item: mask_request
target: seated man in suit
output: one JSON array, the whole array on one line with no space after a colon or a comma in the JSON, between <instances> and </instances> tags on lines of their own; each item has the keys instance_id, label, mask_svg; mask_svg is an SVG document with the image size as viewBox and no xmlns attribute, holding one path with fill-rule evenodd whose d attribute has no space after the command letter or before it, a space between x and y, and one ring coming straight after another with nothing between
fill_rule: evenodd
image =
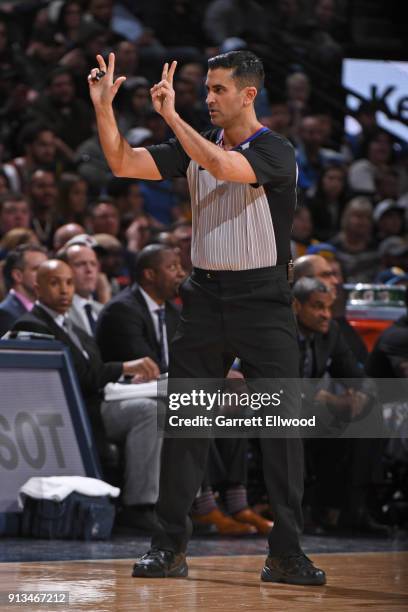
<instances>
[{"instance_id":1,"label":"seated man in suit","mask_svg":"<svg viewBox=\"0 0 408 612\"><path fill-rule=\"evenodd\" d=\"M33 308L35 299L35 292L34 287L37 271L41 263L48 259L45 248L35 245L28 245L24 244L17 247L14 251L10 251L6 257L3 272L6 287L9 291L6 297L0 304L0 337L10 330L17 319L22 315Z\"/></svg>"},{"instance_id":2,"label":"seated man in suit","mask_svg":"<svg viewBox=\"0 0 408 612\"><path fill-rule=\"evenodd\" d=\"M78 379L88 410L95 437L97 441L105 437L100 412L101 390L109 382L117 381L122 375L135 377L137 381L156 379L159 375L159 367L148 357L132 360L119 360L108 362L102 360L99 349L93 338L74 325L67 316L74 294L74 285L72 269L64 262L59 260L48 260L40 266L37 274L36 289L38 300L32 311L22 316L15 324L13 329L50 334L69 347ZM139 438L132 441L142 448L149 442L148 438L156 440L157 433L156 403L151 400L133 400L133 419L125 418L128 432L135 428L135 423L140 423ZM134 481L145 482L149 467L150 457L141 455L139 463L126 466L125 498Z\"/></svg>"},{"instance_id":3,"label":"seated man in suit","mask_svg":"<svg viewBox=\"0 0 408 612\"><path fill-rule=\"evenodd\" d=\"M173 248L162 244L153 244L141 249L136 260L135 276L137 283L125 289L110 300L104 307L98 319L96 337L103 359L108 360L122 360L148 357L156 363L162 373L167 372L169 344L178 324L179 314L177 307L171 302L177 294L179 286L184 275L180 269L179 256ZM155 441L150 440L150 447L143 447L132 442L128 435L126 439L126 464L139 463L143 455L149 457L149 471L139 487L134 489L133 498L128 497L126 503L131 506L123 509L119 519L123 525L136 526L151 522L154 505L158 499L159 489L160 453L162 439L157 436ZM131 409L127 401L121 401L119 410L116 402L105 402L102 407L102 414L107 432L111 439L118 441L124 441L125 433L123 425L126 414L130 417ZM122 414L122 419L118 419L118 414Z\"/></svg>"},{"instance_id":4,"label":"seated man in suit","mask_svg":"<svg viewBox=\"0 0 408 612\"><path fill-rule=\"evenodd\" d=\"M94 250L88 246L77 244L70 245L59 254L59 258L69 264L73 273L75 288L75 292L70 310L68 315L72 322L88 334L94 336L96 328L96 323L98 316L104 306L95 300L93 296L96 290L98 280L99 266L97 258Z\"/></svg>"},{"instance_id":5,"label":"seated man in suit","mask_svg":"<svg viewBox=\"0 0 408 612\"><path fill-rule=\"evenodd\" d=\"M334 253L330 253L330 258L317 254L307 254L295 260L294 265L294 282L298 281L301 278L316 278L325 284L333 294L334 298L332 309L332 316L339 327L348 345L351 349L360 364L365 364L368 354L364 343L360 336L347 320L345 315L346 301L346 295L342 285L344 281L339 263ZM335 272L335 262L338 263L337 268L341 276L338 278Z\"/></svg>"},{"instance_id":6,"label":"seated man in suit","mask_svg":"<svg viewBox=\"0 0 408 612\"><path fill-rule=\"evenodd\" d=\"M318 279L305 277L297 281L293 287L294 307L298 323L301 360L301 373L304 378L322 379L327 373L334 379L361 379L351 386L351 380L346 380L340 389L336 381L327 389L320 389L313 400L322 405L321 421L331 414L338 414L341 421L359 417L370 401L371 389L368 381L364 381L364 371L344 339L342 332L331 313L334 297L330 288ZM327 527L346 527L358 532L363 531L385 536L388 531L386 527L377 523L368 513L367 496L370 486L380 474L381 445L375 440L346 438L313 438L306 440L306 465L312 466L316 480L314 495L311 501L314 522L321 522Z\"/></svg>"},{"instance_id":7,"label":"seated man in suit","mask_svg":"<svg viewBox=\"0 0 408 612\"><path fill-rule=\"evenodd\" d=\"M167 372L169 343L176 330L179 318L179 311L171 301L176 297L182 278L180 271L179 256L173 247L161 244L151 244L143 248L138 255L134 272L136 283L120 292L105 305L98 319L96 338L104 359L131 359L148 356L157 363L162 373Z\"/></svg>"}]
</instances>

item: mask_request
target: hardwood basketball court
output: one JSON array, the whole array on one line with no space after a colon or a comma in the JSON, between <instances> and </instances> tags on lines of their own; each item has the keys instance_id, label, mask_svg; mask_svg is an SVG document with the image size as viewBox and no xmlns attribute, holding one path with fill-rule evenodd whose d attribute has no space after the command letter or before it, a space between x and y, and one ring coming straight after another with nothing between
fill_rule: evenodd
<instances>
[{"instance_id":1,"label":"hardwood basketball court","mask_svg":"<svg viewBox=\"0 0 408 612\"><path fill-rule=\"evenodd\" d=\"M24 609L34 612L38 610L107 612L142 611L163 611L192 612L249 610L253 611L264 610L280 612L311 612L316 610L339 612L358 610L385 612L408 611L408 552L378 552L370 553L311 554L311 558L328 573L328 584L323 587L306 587L261 583L259 578L264 556L220 556L194 557L189 559L190 572L188 579L136 579L131 577L132 559L0 563L0 590L3 594L9 591L69 591L70 605L0 605L0 611ZM49 546L59 546L54 540Z\"/></svg>"}]
</instances>

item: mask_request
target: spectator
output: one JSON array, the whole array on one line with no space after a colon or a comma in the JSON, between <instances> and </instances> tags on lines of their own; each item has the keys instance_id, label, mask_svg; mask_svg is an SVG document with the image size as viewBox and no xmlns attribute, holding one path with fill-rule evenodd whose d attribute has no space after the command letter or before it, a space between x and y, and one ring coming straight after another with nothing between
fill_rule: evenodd
<instances>
[{"instance_id":1,"label":"spectator","mask_svg":"<svg viewBox=\"0 0 408 612\"><path fill-rule=\"evenodd\" d=\"M92 134L92 125L93 117L89 105L77 97L75 84L70 70L65 67L58 67L51 71L47 77L46 89L31 106L30 113L38 120L51 125L58 138L57 142L60 153L68 160L72 160L77 147Z\"/></svg>"},{"instance_id":2,"label":"spectator","mask_svg":"<svg viewBox=\"0 0 408 612\"><path fill-rule=\"evenodd\" d=\"M55 229L58 224L57 215L57 199L58 195L55 176L53 172L45 170L36 170L32 175L28 187L28 192L30 199L32 211L32 227L37 235L41 243L49 247L52 247L52 240Z\"/></svg>"},{"instance_id":3,"label":"spectator","mask_svg":"<svg viewBox=\"0 0 408 612\"><path fill-rule=\"evenodd\" d=\"M295 211L292 229L291 251L293 259L295 259L305 254L308 246L317 242L317 240L313 237L314 229L311 214L308 208L304 206L298 206Z\"/></svg>"},{"instance_id":4,"label":"spectator","mask_svg":"<svg viewBox=\"0 0 408 612\"><path fill-rule=\"evenodd\" d=\"M350 149L350 153L349 157L352 159L358 159L362 157L362 146L371 133L375 132L378 128L376 117L377 107L373 102L362 101L355 112L354 116L359 125L360 130L355 133L345 133L345 141Z\"/></svg>"},{"instance_id":5,"label":"spectator","mask_svg":"<svg viewBox=\"0 0 408 612\"><path fill-rule=\"evenodd\" d=\"M24 315L16 322L13 329L50 334L69 348L81 390L83 394L97 445L100 450L105 437L101 415L101 405L100 390L109 382L117 381L122 375L132 377L132 380L150 380L158 377L157 365L148 358L122 362L103 362L94 339L72 323L67 316L74 294L74 284L72 270L64 261L50 260L41 265L38 271L36 286L38 301L30 313ZM132 439L133 446L137 448L145 447L147 434L146 422L148 410L143 411L138 400L132 401L133 424L125 426L127 432L132 431L136 419L140 427L140 435ZM145 457L141 455L139 463L125 469L136 470L139 480L142 473L140 469L150 469ZM157 427L156 421L155 402L150 408L150 431L153 431L153 423ZM125 485L125 499L130 484L128 480ZM135 484L140 488L140 480Z\"/></svg>"},{"instance_id":6,"label":"spectator","mask_svg":"<svg viewBox=\"0 0 408 612\"><path fill-rule=\"evenodd\" d=\"M408 318L407 313L394 322L392 326L383 331L376 343L369 357L367 365L367 374L375 378L408 378ZM398 399L406 401L406 393ZM406 303L408 295L408 288L406 291Z\"/></svg>"},{"instance_id":7,"label":"spectator","mask_svg":"<svg viewBox=\"0 0 408 612\"><path fill-rule=\"evenodd\" d=\"M20 245L27 244L32 244L38 246L41 244L37 236L33 230L29 228L15 228L6 233L1 240L0 245L0 253L3 255L14 249Z\"/></svg>"},{"instance_id":8,"label":"spectator","mask_svg":"<svg viewBox=\"0 0 408 612\"><path fill-rule=\"evenodd\" d=\"M378 247L378 251L380 259L380 266L382 270L388 269L396 267L401 268L406 272L408 272L408 243L404 238L397 236L390 236L382 241Z\"/></svg>"},{"instance_id":9,"label":"spectator","mask_svg":"<svg viewBox=\"0 0 408 612\"><path fill-rule=\"evenodd\" d=\"M59 64L70 69L75 77L78 77L78 82L83 81L83 76L89 68L94 63L96 54L109 45L112 33L110 31L96 23L87 23L83 22L78 31L78 39L77 46L73 49L69 50L61 59ZM80 92L81 96L85 98L86 90L85 85Z\"/></svg>"},{"instance_id":10,"label":"spectator","mask_svg":"<svg viewBox=\"0 0 408 612\"><path fill-rule=\"evenodd\" d=\"M17 247L15 250L9 252L5 260L3 271L5 286L8 293L4 300L0 304L0 337L10 330L15 322L19 317L33 308L35 300L35 284L38 267L48 258L44 247L26 244Z\"/></svg>"},{"instance_id":11,"label":"spectator","mask_svg":"<svg viewBox=\"0 0 408 612\"><path fill-rule=\"evenodd\" d=\"M46 85L48 76L63 55L66 50L64 36L56 31L50 25L35 28L32 32L26 53L26 66L28 82L36 91L41 92Z\"/></svg>"},{"instance_id":12,"label":"spectator","mask_svg":"<svg viewBox=\"0 0 408 612\"><path fill-rule=\"evenodd\" d=\"M386 199L376 205L373 214L373 218L375 223L376 235L377 240L380 241L390 236L400 236L404 233L405 227L405 221L406 207L399 205L397 201L390 199Z\"/></svg>"},{"instance_id":13,"label":"spectator","mask_svg":"<svg viewBox=\"0 0 408 612\"><path fill-rule=\"evenodd\" d=\"M58 253L58 252L68 241L77 236L82 235L85 233L84 227L76 223L67 223L57 228L54 234L53 241L53 247L54 253Z\"/></svg>"},{"instance_id":14,"label":"spectator","mask_svg":"<svg viewBox=\"0 0 408 612\"><path fill-rule=\"evenodd\" d=\"M78 43L79 37L79 33L83 17L83 6L81 0L65 0L62 5L60 5L56 23L56 30L64 36L66 49L73 47Z\"/></svg>"},{"instance_id":15,"label":"spectator","mask_svg":"<svg viewBox=\"0 0 408 612\"><path fill-rule=\"evenodd\" d=\"M87 225L88 221L87 204L88 206L88 184L80 175L71 173L64 173L60 176L59 185L59 197L58 199L59 215L62 221L66 223L73 223Z\"/></svg>"},{"instance_id":16,"label":"spectator","mask_svg":"<svg viewBox=\"0 0 408 612\"><path fill-rule=\"evenodd\" d=\"M330 265L325 258L317 254L307 254L297 258L294 262L294 283L295 283L302 278L312 278L317 279L326 285L329 289L333 297L335 297L337 292L337 283Z\"/></svg>"},{"instance_id":17,"label":"spectator","mask_svg":"<svg viewBox=\"0 0 408 612\"><path fill-rule=\"evenodd\" d=\"M255 43L266 43L268 39L268 33L267 22L265 19L263 7L254 0L213 0L206 9L204 17L204 30L207 37L211 44L220 45L228 38L237 37L244 38L246 42Z\"/></svg>"},{"instance_id":18,"label":"spectator","mask_svg":"<svg viewBox=\"0 0 408 612\"><path fill-rule=\"evenodd\" d=\"M302 120L302 118L310 114L311 83L307 74L303 72L297 71L287 76L285 85L286 89L287 102L289 110L291 114L291 119L293 135L297 141L301 136L299 132Z\"/></svg>"},{"instance_id":19,"label":"spectator","mask_svg":"<svg viewBox=\"0 0 408 612\"><path fill-rule=\"evenodd\" d=\"M110 287L111 295L115 295L123 288L129 284L129 273L126 267L125 256L124 250L119 240L112 235L102 233L94 235L96 242L95 251L97 255L102 273L106 276Z\"/></svg>"},{"instance_id":20,"label":"spectator","mask_svg":"<svg viewBox=\"0 0 408 612\"><path fill-rule=\"evenodd\" d=\"M340 225L341 216L347 200L347 177L345 167L338 165L330 165L323 169L317 182L315 194L311 197L306 199L306 203L311 213L316 236L320 241L325 241L333 237Z\"/></svg>"},{"instance_id":21,"label":"spectator","mask_svg":"<svg viewBox=\"0 0 408 612\"><path fill-rule=\"evenodd\" d=\"M55 171L57 160L57 146L55 134L52 128L43 123L33 122L26 125L21 131L19 139L24 150L24 155L16 158L3 166L10 178L13 190L25 191L35 170L39 169Z\"/></svg>"},{"instance_id":22,"label":"spectator","mask_svg":"<svg viewBox=\"0 0 408 612\"><path fill-rule=\"evenodd\" d=\"M145 211L157 222L165 226L169 225L177 218L179 210L178 206L178 202L173 190L173 185L171 180L163 180L161 181L140 181L141 189L145 203Z\"/></svg>"},{"instance_id":23,"label":"spectator","mask_svg":"<svg viewBox=\"0 0 408 612\"><path fill-rule=\"evenodd\" d=\"M59 257L72 268L75 290L71 306L68 315L73 324L80 328L86 333L91 336L95 335L97 319L104 305L94 299L98 281L99 265L95 252L92 248L79 244L73 244L66 247Z\"/></svg>"},{"instance_id":24,"label":"spectator","mask_svg":"<svg viewBox=\"0 0 408 612\"><path fill-rule=\"evenodd\" d=\"M90 225L94 234L107 234L116 237L119 235L120 225L119 211L118 210L110 198L104 198L94 204L91 210Z\"/></svg>"},{"instance_id":25,"label":"spectator","mask_svg":"<svg viewBox=\"0 0 408 612\"><path fill-rule=\"evenodd\" d=\"M96 130L93 135L79 146L76 152L75 158L75 162L78 174L87 182L90 194L98 198L101 192L107 184L112 175L104 157Z\"/></svg>"},{"instance_id":26,"label":"spectator","mask_svg":"<svg viewBox=\"0 0 408 612\"><path fill-rule=\"evenodd\" d=\"M142 213L134 218L127 228L125 232L127 251L136 254L144 248L151 241L152 233L152 225L149 216Z\"/></svg>"},{"instance_id":27,"label":"spectator","mask_svg":"<svg viewBox=\"0 0 408 612\"><path fill-rule=\"evenodd\" d=\"M287 101L284 99L274 98L270 104L270 115L260 118L260 121L271 130L284 136L290 140L292 139L291 124L291 115Z\"/></svg>"},{"instance_id":28,"label":"spectator","mask_svg":"<svg viewBox=\"0 0 408 612\"><path fill-rule=\"evenodd\" d=\"M169 346L179 320L178 310L171 302L177 293L179 282L178 258L173 249L162 245L150 245L141 251L137 260L135 273L137 282L117 295L105 306L100 315L97 328L97 341L104 359L127 360L129 355L131 359L147 357L154 361L162 372L167 372ZM139 482L134 479L134 499L140 501L126 502L128 504L138 504L138 508L126 506L120 518L122 523L135 527L151 522L153 505L157 502L159 490L160 453L161 441L156 434L140 448L128 437L126 441L126 463L135 472L141 461L141 451L144 455L145 474L139 471ZM123 427L118 416L118 409L116 403L106 403L102 412L106 428L116 436L117 441L123 442ZM119 414L123 420L127 418L123 407ZM139 506L142 499L144 506Z\"/></svg>"},{"instance_id":29,"label":"spectator","mask_svg":"<svg viewBox=\"0 0 408 612\"><path fill-rule=\"evenodd\" d=\"M11 230L17 228L30 228L31 214L29 203L23 195L18 193L7 192L0 196L0 237L1 237Z\"/></svg>"},{"instance_id":30,"label":"spectator","mask_svg":"<svg viewBox=\"0 0 408 612\"><path fill-rule=\"evenodd\" d=\"M144 126L147 114L151 110L150 93L150 89L149 82L143 77L131 77L126 80L118 92L118 125L122 133L125 133L132 128Z\"/></svg>"},{"instance_id":31,"label":"spectator","mask_svg":"<svg viewBox=\"0 0 408 612\"><path fill-rule=\"evenodd\" d=\"M371 386L363 380L364 372L347 345L337 324L332 320L331 313L334 298L330 289L318 279L302 278L293 286L294 308L298 322L301 353L301 375L306 378L320 379L328 373L334 380L332 386L308 391L311 402L318 405L320 425L331 427L336 413L339 423L355 418L365 410L371 400ZM354 531L382 535L388 534L388 528L377 523L369 513L368 502L369 487L376 477L376 470L381 454L376 440L366 440L340 439L321 438L306 440L306 463L313 472L316 479L315 489L309 502L312 507L312 524L331 528L345 527ZM367 446L371 452L363 453ZM338 379L343 379L341 389Z\"/></svg>"},{"instance_id":32,"label":"spectator","mask_svg":"<svg viewBox=\"0 0 408 612\"><path fill-rule=\"evenodd\" d=\"M136 217L144 213L144 200L139 181L132 179L126 179L114 177L109 182L107 186L107 193L112 199L121 216L129 214Z\"/></svg>"},{"instance_id":33,"label":"spectator","mask_svg":"<svg viewBox=\"0 0 408 612\"><path fill-rule=\"evenodd\" d=\"M320 244L316 244L310 248L314 253L305 255L294 261L294 280L295 284L300 278L313 278L319 280L328 287L334 297L334 301L332 305L332 317L336 322L347 344L352 351L358 363L362 366L365 364L368 355L367 350L361 338L355 330L349 323L345 315L346 298L346 294L343 288L344 281L340 264L336 257L336 253L335 249L330 250L330 245ZM323 252L325 256L318 254Z\"/></svg>"},{"instance_id":34,"label":"spectator","mask_svg":"<svg viewBox=\"0 0 408 612\"><path fill-rule=\"evenodd\" d=\"M338 258L342 264L347 282L369 282L373 280L378 270L379 259L375 243L373 237L373 215L372 206L369 200L364 197L356 197L347 204L344 210L341 220L341 230L330 242L337 250Z\"/></svg>"},{"instance_id":35,"label":"spectator","mask_svg":"<svg viewBox=\"0 0 408 612\"><path fill-rule=\"evenodd\" d=\"M97 340L104 359L123 359L148 356L158 364L162 372L167 371L169 344L177 325L179 317L177 309L170 301L176 297L180 280L177 255L172 247L155 244L142 248L136 261L135 275L136 283L113 298L104 308L98 321ZM161 323L157 309L165 308L165 321ZM161 326L164 336L161 342Z\"/></svg>"},{"instance_id":36,"label":"spectator","mask_svg":"<svg viewBox=\"0 0 408 612\"><path fill-rule=\"evenodd\" d=\"M196 85L194 81L185 77L181 77L179 76L174 83L176 106L176 110L184 120L198 131L201 132L210 127L209 115L207 109L203 109L198 97L198 93Z\"/></svg>"},{"instance_id":37,"label":"spectator","mask_svg":"<svg viewBox=\"0 0 408 612\"><path fill-rule=\"evenodd\" d=\"M115 53L115 71L117 75L126 76L128 79L136 76L138 72L139 59L138 48L135 43L128 40L121 40L116 44L114 49Z\"/></svg>"},{"instance_id":38,"label":"spectator","mask_svg":"<svg viewBox=\"0 0 408 612\"><path fill-rule=\"evenodd\" d=\"M326 166L335 163L340 163L344 160L341 155L328 149L324 149L323 146L325 135L324 130L318 118L313 116L306 116L301 120L299 134L299 140L297 148L297 161L299 170L298 185L300 189L308 193L309 196L313 195L317 186L318 177Z\"/></svg>"},{"instance_id":39,"label":"spectator","mask_svg":"<svg viewBox=\"0 0 408 612\"><path fill-rule=\"evenodd\" d=\"M377 187L376 183L382 172L387 171L392 162L393 143L389 134L383 130L379 129L369 133L362 145L362 158L354 162L350 167L348 177L350 188L357 194L364 194L375 198L377 193Z\"/></svg>"}]
</instances>

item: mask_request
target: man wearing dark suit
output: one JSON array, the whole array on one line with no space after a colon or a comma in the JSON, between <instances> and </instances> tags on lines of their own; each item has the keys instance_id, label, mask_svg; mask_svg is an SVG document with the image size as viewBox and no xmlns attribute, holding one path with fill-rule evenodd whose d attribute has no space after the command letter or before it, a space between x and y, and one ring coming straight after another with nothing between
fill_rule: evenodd
<instances>
[{"instance_id":1,"label":"man wearing dark suit","mask_svg":"<svg viewBox=\"0 0 408 612\"><path fill-rule=\"evenodd\" d=\"M168 361L168 345L175 332L179 319L179 311L171 301L176 297L183 275L180 271L179 257L172 247L155 243L146 247L139 253L134 274L137 282L133 286L126 288L106 304L99 316L96 334L96 339L104 359L132 359L148 356L158 364L162 373L167 371Z\"/></svg>"},{"instance_id":2,"label":"man wearing dark suit","mask_svg":"<svg viewBox=\"0 0 408 612\"><path fill-rule=\"evenodd\" d=\"M364 380L364 371L346 342L338 324L330 318L334 297L329 287L318 279L305 277L297 281L293 289L294 307L298 322L301 359L301 371L304 378L322 379L329 374L332 380L321 386L312 400L321 405L319 420L329 426L338 418L339 436L342 432L341 424L360 415L369 403L371 392L369 382ZM387 530L372 519L368 512L366 496L370 485L377 476L382 450L377 440L323 437L306 440L306 454L309 464L313 469L317 480L313 512L316 521L322 520L327 526L328 516L339 515L329 526L342 526L358 531L385 534ZM342 385L337 384L338 379L342 379ZM327 509L337 510L330 513Z\"/></svg>"},{"instance_id":3,"label":"man wearing dark suit","mask_svg":"<svg viewBox=\"0 0 408 612\"><path fill-rule=\"evenodd\" d=\"M101 389L109 382L117 381L122 375L134 377L138 380L150 380L158 377L159 370L155 363L148 357L129 361L118 361L104 362L101 357L99 349L93 338L71 323L67 316L74 294L74 284L72 270L66 263L58 260L48 260L39 267L36 284L36 289L38 301L31 312L24 315L14 324L13 329L18 331L22 330L50 334L69 347L78 379L88 410L95 437L100 440L104 434L100 411ZM139 479L144 476L145 464L132 466L132 478ZM137 405L134 412L138 413ZM154 426L157 418L154 416ZM144 443L142 438L140 444Z\"/></svg>"},{"instance_id":4,"label":"man wearing dark suit","mask_svg":"<svg viewBox=\"0 0 408 612\"><path fill-rule=\"evenodd\" d=\"M5 260L3 273L6 286L9 292L5 298L0 304L0 337L10 330L17 319L28 311L32 309L35 299L35 293L34 286L37 271L41 263L47 259L46 250L42 247L34 245L20 245L14 251L10 251Z\"/></svg>"},{"instance_id":5,"label":"man wearing dark suit","mask_svg":"<svg viewBox=\"0 0 408 612\"><path fill-rule=\"evenodd\" d=\"M106 304L99 316L96 333L96 338L104 360L122 360L148 357L156 363L162 373L167 372L170 341L175 332L179 319L178 308L170 302L176 296L183 274L180 268L179 257L173 248L165 245L155 244L146 247L139 253L136 262L135 276L137 283L121 292ZM148 449L131 442L128 435L126 441L126 464L138 463L143 459L142 454L149 457L149 479L135 484L132 494L127 495L124 509L120 517L122 524L136 527L150 524L154 520L153 507L159 496L160 455L162 438L157 436ZM126 399L119 402L107 402L102 405L102 414L106 430L112 440L123 443L125 433L124 426L125 415L133 412Z\"/></svg>"}]
</instances>

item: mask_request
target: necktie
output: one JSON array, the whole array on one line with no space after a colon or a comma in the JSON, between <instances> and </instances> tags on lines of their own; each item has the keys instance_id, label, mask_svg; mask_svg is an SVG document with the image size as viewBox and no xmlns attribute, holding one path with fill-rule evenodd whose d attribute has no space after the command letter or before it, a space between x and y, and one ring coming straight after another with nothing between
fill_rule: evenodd
<instances>
[{"instance_id":1,"label":"necktie","mask_svg":"<svg viewBox=\"0 0 408 612\"><path fill-rule=\"evenodd\" d=\"M162 307L158 309L157 308L156 313L158 317L159 325L159 334L160 356L160 371L163 372L167 371L167 366L168 366L166 358L165 341L164 331L165 323L165 309L166 308Z\"/></svg>"},{"instance_id":2,"label":"necktie","mask_svg":"<svg viewBox=\"0 0 408 612\"><path fill-rule=\"evenodd\" d=\"M306 338L300 341L300 345L302 361L301 368L302 366L302 374L303 378L311 378L313 374L313 352L310 339Z\"/></svg>"},{"instance_id":3,"label":"necktie","mask_svg":"<svg viewBox=\"0 0 408 612\"><path fill-rule=\"evenodd\" d=\"M96 330L96 322L93 316L93 314L92 307L90 303L88 303L84 305L84 309L91 329L92 334L94 337Z\"/></svg>"},{"instance_id":4,"label":"necktie","mask_svg":"<svg viewBox=\"0 0 408 612\"><path fill-rule=\"evenodd\" d=\"M78 336L74 330L71 322L69 319L65 318L63 322L63 328L71 340L84 355L85 353L80 340Z\"/></svg>"}]
</instances>

